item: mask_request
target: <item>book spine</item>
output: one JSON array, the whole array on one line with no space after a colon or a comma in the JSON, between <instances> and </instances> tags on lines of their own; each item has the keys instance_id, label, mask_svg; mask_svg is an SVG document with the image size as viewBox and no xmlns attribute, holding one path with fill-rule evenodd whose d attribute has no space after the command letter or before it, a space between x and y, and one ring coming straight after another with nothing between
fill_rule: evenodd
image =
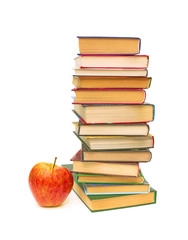
<instances>
[{"instance_id":1,"label":"book spine","mask_svg":"<svg viewBox=\"0 0 188 240\"><path fill-rule=\"evenodd\" d=\"M145 102L146 98L146 91L142 89L142 90L144 93L144 98L142 103L140 104L143 104Z\"/></svg>"},{"instance_id":2,"label":"book spine","mask_svg":"<svg viewBox=\"0 0 188 240\"><path fill-rule=\"evenodd\" d=\"M147 136L149 134L150 128L148 124L146 124L148 131L147 132Z\"/></svg>"},{"instance_id":3,"label":"book spine","mask_svg":"<svg viewBox=\"0 0 188 240\"><path fill-rule=\"evenodd\" d=\"M84 162L84 153L83 148L82 146L81 153L81 161Z\"/></svg>"},{"instance_id":4,"label":"book spine","mask_svg":"<svg viewBox=\"0 0 188 240\"><path fill-rule=\"evenodd\" d=\"M140 170L139 166L139 162L138 164L138 168L137 173L137 177L139 177L139 168Z\"/></svg>"},{"instance_id":5,"label":"book spine","mask_svg":"<svg viewBox=\"0 0 188 240\"><path fill-rule=\"evenodd\" d=\"M78 127L78 135L80 135L80 122L79 120Z\"/></svg>"},{"instance_id":6,"label":"book spine","mask_svg":"<svg viewBox=\"0 0 188 240\"><path fill-rule=\"evenodd\" d=\"M152 78L151 76L148 88L150 88L152 80Z\"/></svg>"},{"instance_id":7,"label":"book spine","mask_svg":"<svg viewBox=\"0 0 188 240\"><path fill-rule=\"evenodd\" d=\"M142 39L138 38L139 39L139 43L138 54L140 53L141 47L141 40Z\"/></svg>"},{"instance_id":8,"label":"book spine","mask_svg":"<svg viewBox=\"0 0 188 240\"><path fill-rule=\"evenodd\" d=\"M155 117L155 105L153 103L153 120L151 121L154 121Z\"/></svg>"},{"instance_id":9,"label":"book spine","mask_svg":"<svg viewBox=\"0 0 188 240\"><path fill-rule=\"evenodd\" d=\"M152 148L153 147L154 149L154 142L155 144L154 137L155 136L152 136L153 144Z\"/></svg>"},{"instance_id":10,"label":"book spine","mask_svg":"<svg viewBox=\"0 0 188 240\"><path fill-rule=\"evenodd\" d=\"M149 63L149 57L150 56L146 55L147 59L147 64L146 69L148 67Z\"/></svg>"}]
</instances>

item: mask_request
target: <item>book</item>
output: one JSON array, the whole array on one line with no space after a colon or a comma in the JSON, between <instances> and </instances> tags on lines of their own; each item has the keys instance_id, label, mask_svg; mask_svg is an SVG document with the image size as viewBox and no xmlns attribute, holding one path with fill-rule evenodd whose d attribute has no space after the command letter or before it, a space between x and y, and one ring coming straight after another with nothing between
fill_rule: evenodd
<instances>
[{"instance_id":1,"label":"book","mask_svg":"<svg viewBox=\"0 0 188 240\"><path fill-rule=\"evenodd\" d=\"M138 177L139 173L139 163L116 163L96 162L84 162L76 160L75 161L74 155L73 158L70 160L73 161L73 168L72 172L79 173L95 174L100 175L106 175L121 176Z\"/></svg>"},{"instance_id":2,"label":"book","mask_svg":"<svg viewBox=\"0 0 188 240\"><path fill-rule=\"evenodd\" d=\"M129 68L138 69L144 69L148 67L149 60L149 56L147 55L81 55L75 58L75 68L109 68L122 69L126 68L131 69Z\"/></svg>"},{"instance_id":3,"label":"book","mask_svg":"<svg viewBox=\"0 0 188 240\"><path fill-rule=\"evenodd\" d=\"M133 88L146 89L150 87L152 78L150 77L137 77L113 76L84 76L74 75L73 78L73 82L72 80L73 85L77 88Z\"/></svg>"},{"instance_id":4,"label":"book","mask_svg":"<svg viewBox=\"0 0 188 240\"><path fill-rule=\"evenodd\" d=\"M144 182L144 178L140 170L139 172L139 176L137 177L115 176L103 175L87 174L79 173L75 173L76 177L75 181L79 183L107 183L120 184L124 183L129 184L142 184Z\"/></svg>"},{"instance_id":5,"label":"book","mask_svg":"<svg viewBox=\"0 0 188 240\"><path fill-rule=\"evenodd\" d=\"M140 51L141 40L140 38L126 37L96 37L82 36L78 36L79 42L79 50L81 54L138 54Z\"/></svg>"},{"instance_id":6,"label":"book","mask_svg":"<svg viewBox=\"0 0 188 240\"><path fill-rule=\"evenodd\" d=\"M93 162L119 162L117 163L124 162L148 162L150 161L152 156L151 152L147 149L125 150L118 150L114 151L110 149L105 151L101 150L88 150L88 146L83 144L82 145L82 149L81 149L76 153L72 159L74 161Z\"/></svg>"},{"instance_id":7,"label":"book","mask_svg":"<svg viewBox=\"0 0 188 240\"><path fill-rule=\"evenodd\" d=\"M75 70L75 74L78 76L86 76L84 75L91 76L141 76L146 77L148 74L148 70L146 69L122 69L104 68L77 68L73 70Z\"/></svg>"},{"instance_id":8,"label":"book","mask_svg":"<svg viewBox=\"0 0 188 240\"><path fill-rule=\"evenodd\" d=\"M154 137L150 134L146 136L79 136L74 132L81 142L84 142L88 149L95 150L107 150L126 149L140 149L153 148L154 146Z\"/></svg>"},{"instance_id":9,"label":"book","mask_svg":"<svg viewBox=\"0 0 188 240\"><path fill-rule=\"evenodd\" d=\"M152 204L156 203L157 193L157 191L151 187L150 186L150 191L149 193L137 194L111 194L97 195L93 195L89 196L85 194L83 186L83 184L75 181L76 179L76 175L72 172L74 180L73 189L73 190L81 200L88 208L91 212L103 211L108 210L138 206ZM74 165L70 164L65 164L67 165L62 165L62 166L67 168L71 171Z\"/></svg>"},{"instance_id":10,"label":"book","mask_svg":"<svg viewBox=\"0 0 188 240\"><path fill-rule=\"evenodd\" d=\"M150 187L148 182L144 179L144 182L141 184L119 184L101 183L83 183L84 190L87 196L88 195L95 195L114 194L134 194L147 193L150 191Z\"/></svg>"},{"instance_id":11,"label":"book","mask_svg":"<svg viewBox=\"0 0 188 240\"><path fill-rule=\"evenodd\" d=\"M148 150L150 149L121 149L115 150L115 151L110 149L106 150L90 150L83 142L82 145L82 151L81 149L77 152L77 156L79 159L80 157L82 161L86 162L90 162L94 161L103 162L149 162L151 159L152 155L151 151Z\"/></svg>"},{"instance_id":12,"label":"book","mask_svg":"<svg viewBox=\"0 0 188 240\"><path fill-rule=\"evenodd\" d=\"M78 89L73 89L74 92L76 96L75 101L72 103L77 104L140 104L144 103L146 96L146 92L142 89L84 89L80 88Z\"/></svg>"},{"instance_id":13,"label":"book","mask_svg":"<svg viewBox=\"0 0 188 240\"><path fill-rule=\"evenodd\" d=\"M84 191L83 186L81 183L77 183L74 181L73 189L74 191L77 195L88 208L92 212L108 210L115 209L144 205L157 203L156 202L157 191L152 188L150 188L150 192L149 193L137 194L131 194L117 195L113 194L99 195L94 195L90 196L86 195Z\"/></svg>"},{"instance_id":14,"label":"book","mask_svg":"<svg viewBox=\"0 0 188 240\"><path fill-rule=\"evenodd\" d=\"M98 136L111 135L115 136L118 135L123 136L127 135L138 136L144 136L148 135L149 131L149 125L145 123L131 124L84 124L80 121L78 122L73 122L73 123L75 127L75 132L80 136Z\"/></svg>"},{"instance_id":15,"label":"book","mask_svg":"<svg viewBox=\"0 0 188 240\"><path fill-rule=\"evenodd\" d=\"M108 105L88 105L74 104L74 112L86 122L84 123L146 123L154 120L154 114L155 110L154 105L145 103L146 104L132 105L112 105L114 104Z\"/></svg>"}]
</instances>

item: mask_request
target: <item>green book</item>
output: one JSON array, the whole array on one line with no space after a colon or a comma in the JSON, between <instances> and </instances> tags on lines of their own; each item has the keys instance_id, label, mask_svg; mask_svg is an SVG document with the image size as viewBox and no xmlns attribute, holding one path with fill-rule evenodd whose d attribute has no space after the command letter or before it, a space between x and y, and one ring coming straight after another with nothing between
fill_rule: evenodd
<instances>
[{"instance_id":1,"label":"green book","mask_svg":"<svg viewBox=\"0 0 188 240\"><path fill-rule=\"evenodd\" d=\"M154 138L150 133L146 136L78 136L78 135L75 131L73 132L84 145L88 151L97 150L112 151L117 150L144 149L153 148L154 146Z\"/></svg>"},{"instance_id":2,"label":"green book","mask_svg":"<svg viewBox=\"0 0 188 240\"><path fill-rule=\"evenodd\" d=\"M156 199L157 191L152 188L150 188L150 192L148 193L134 194L115 194L95 195L87 196L84 191L84 188L82 183L78 183L74 180L76 180L76 176L73 172L74 182L73 189L74 191L77 195L88 208L92 212L109 210L123 208L137 206L152 204L156 203ZM66 164L61 166L65 167L71 171L73 166L71 165L73 164Z\"/></svg>"}]
</instances>

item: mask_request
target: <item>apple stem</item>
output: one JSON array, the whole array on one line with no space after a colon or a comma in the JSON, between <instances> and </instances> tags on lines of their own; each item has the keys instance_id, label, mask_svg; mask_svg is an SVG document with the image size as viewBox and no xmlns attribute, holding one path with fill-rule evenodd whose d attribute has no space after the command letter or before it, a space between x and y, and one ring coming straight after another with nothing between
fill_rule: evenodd
<instances>
[{"instance_id":1,"label":"apple stem","mask_svg":"<svg viewBox=\"0 0 188 240\"><path fill-rule=\"evenodd\" d=\"M57 157L55 157L54 164L53 163L53 168L54 168L56 163Z\"/></svg>"}]
</instances>

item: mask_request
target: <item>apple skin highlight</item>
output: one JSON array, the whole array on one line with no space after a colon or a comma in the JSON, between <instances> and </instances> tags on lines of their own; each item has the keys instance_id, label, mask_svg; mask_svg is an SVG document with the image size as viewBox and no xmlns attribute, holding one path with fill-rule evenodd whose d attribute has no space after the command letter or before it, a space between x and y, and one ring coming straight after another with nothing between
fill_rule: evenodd
<instances>
[{"instance_id":1,"label":"apple skin highlight","mask_svg":"<svg viewBox=\"0 0 188 240\"><path fill-rule=\"evenodd\" d=\"M58 206L62 204L68 196L72 189L73 185L73 178L71 172L67 169L66 168L51 164L52 163L46 163L42 162L37 164L31 169L29 176L29 185L32 193L38 204L43 207L47 207Z\"/></svg>"}]
</instances>

